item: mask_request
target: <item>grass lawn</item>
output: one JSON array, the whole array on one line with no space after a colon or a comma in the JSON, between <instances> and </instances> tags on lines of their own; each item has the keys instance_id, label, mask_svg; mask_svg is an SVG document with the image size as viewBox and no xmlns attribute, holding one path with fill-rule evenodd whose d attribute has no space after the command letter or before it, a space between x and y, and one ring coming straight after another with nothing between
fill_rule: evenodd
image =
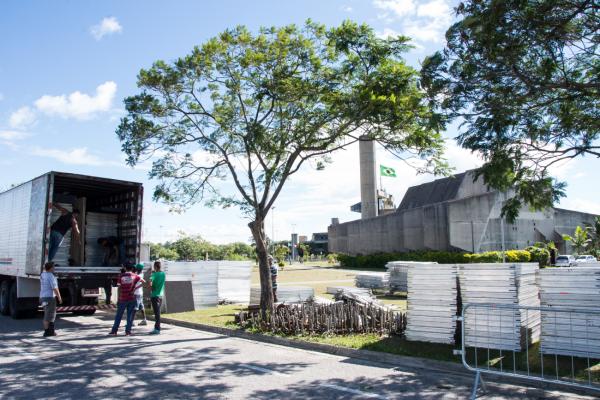
<instances>
[{"instance_id":1,"label":"grass lawn","mask_svg":"<svg viewBox=\"0 0 600 400\"><path fill-rule=\"evenodd\" d=\"M245 308L243 305L218 305L220 306L205 309L187 312L167 314L164 314L164 317L178 320L215 326L233 328L233 329L238 328L234 321L234 315Z\"/></svg>"},{"instance_id":2,"label":"grass lawn","mask_svg":"<svg viewBox=\"0 0 600 400\"><path fill-rule=\"evenodd\" d=\"M305 264L295 264L291 266L287 265L279 271L278 282L279 286L308 286L313 288L316 296L330 299L334 296L326 293L326 288L333 286L342 286L355 287L355 274L365 270L329 268L316 268L308 266L306 262ZM406 310L406 297L401 295L387 295L382 292L374 294L383 304L396 306L399 310ZM251 285L259 285L259 277L258 268L253 268Z\"/></svg>"},{"instance_id":3,"label":"grass lawn","mask_svg":"<svg viewBox=\"0 0 600 400\"><path fill-rule=\"evenodd\" d=\"M285 336L289 339L320 343L349 348L385 352L394 354L428 358L439 360L460 362L459 358L452 355L453 346L407 341L399 337L381 337L376 334L352 334L343 336L327 335ZM239 305L224 305L216 307L189 312L165 314L164 317L185 321L235 329L240 327L234 323L234 315L245 307Z\"/></svg>"},{"instance_id":4,"label":"grass lawn","mask_svg":"<svg viewBox=\"0 0 600 400\"><path fill-rule=\"evenodd\" d=\"M460 358L453 355L454 346L439 344L416 342L411 342L397 336L386 337L382 337L376 334L353 334L349 335L325 335L303 336L290 337L293 339L326 344L342 347L383 352L393 354L425 358L444 361L460 362Z\"/></svg>"}]
</instances>

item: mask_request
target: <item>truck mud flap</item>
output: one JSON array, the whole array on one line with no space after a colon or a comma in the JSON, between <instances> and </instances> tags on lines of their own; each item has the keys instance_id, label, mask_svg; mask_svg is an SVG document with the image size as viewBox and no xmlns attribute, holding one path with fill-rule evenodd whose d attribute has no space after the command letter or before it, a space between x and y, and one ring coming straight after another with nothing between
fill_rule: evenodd
<instances>
[{"instance_id":1,"label":"truck mud flap","mask_svg":"<svg viewBox=\"0 0 600 400\"><path fill-rule=\"evenodd\" d=\"M110 304L112 305L90 305L68 306L58 306L56 310L58 312L63 312L84 311L101 310L112 309L116 309L116 305Z\"/></svg>"}]
</instances>

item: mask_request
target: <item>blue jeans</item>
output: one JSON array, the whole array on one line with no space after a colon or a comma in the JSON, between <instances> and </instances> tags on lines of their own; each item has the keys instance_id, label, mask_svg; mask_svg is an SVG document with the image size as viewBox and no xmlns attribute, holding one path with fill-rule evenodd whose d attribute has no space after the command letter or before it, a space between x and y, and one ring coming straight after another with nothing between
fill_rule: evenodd
<instances>
[{"instance_id":1,"label":"blue jeans","mask_svg":"<svg viewBox=\"0 0 600 400\"><path fill-rule=\"evenodd\" d=\"M119 301L117 305L117 310L113 327L112 328L111 333L116 333L120 325L125 310L127 310L126 325L125 329L126 333L130 333L132 328L134 316L136 301L132 300L133 301L123 302Z\"/></svg>"},{"instance_id":2,"label":"blue jeans","mask_svg":"<svg viewBox=\"0 0 600 400\"><path fill-rule=\"evenodd\" d=\"M60 233L56 231L52 230L51 229L49 240L49 248L48 261L52 261L54 258L64 238L64 236Z\"/></svg>"}]
</instances>

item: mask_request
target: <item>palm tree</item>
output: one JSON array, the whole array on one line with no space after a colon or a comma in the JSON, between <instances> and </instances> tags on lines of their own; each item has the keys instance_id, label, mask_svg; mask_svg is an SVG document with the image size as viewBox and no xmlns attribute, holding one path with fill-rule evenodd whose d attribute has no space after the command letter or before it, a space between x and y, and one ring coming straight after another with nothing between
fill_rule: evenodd
<instances>
[{"instance_id":1,"label":"palm tree","mask_svg":"<svg viewBox=\"0 0 600 400\"><path fill-rule=\"evenodd\" d=\"M596 251L600 251L600 216L596 216L592 224L588 223L585 224L589 234L591 240L590 244L590 248Z\"/></svg>"},{"instance_id":2,"label":"palm tree","mask_svg":"<svg viewBox=\"0 0 600 400\"><path fill-rule=\"evenodd\" d=\"M577 226L573 236L567 235L563 235L563 240L572 242L575 253L577 255L581 254L588 247L592 241L588 234L588 228L582 228L581 226Z\"/></svg>"}]
</instances>

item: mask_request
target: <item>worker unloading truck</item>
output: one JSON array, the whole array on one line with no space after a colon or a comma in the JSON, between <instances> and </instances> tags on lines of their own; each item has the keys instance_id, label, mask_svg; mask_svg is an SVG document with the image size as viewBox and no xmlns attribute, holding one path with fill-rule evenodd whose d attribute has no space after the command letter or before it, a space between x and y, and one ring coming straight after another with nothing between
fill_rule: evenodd
<instances>
[{"instance_id":1,"label":"worker unloading truck","mask_svg":"<svg viewBox=\"0 0 600 400\"><path fill-rule=\"evenodd\" d=\"M0 193L0 213L4 226L0 233L0 313L17 318L39 308L40 278L45 263L52 261L63 303L61 308L83 314L94 312L100 295L100 288L104 288L108 302L122 264L138 264L140 257L143 188L140 183L60 172L51 172Z\"/></svg>"},{"instance_id":2,"label":"worker unloading truck","mask_svg":"<svg viewBox=\"0 0 600 400\"><path fill-rule=\"evenodd\" d=\"M80 231L78 226L77 219L80 213L78 209L74 208L71 212L57 204L52 204L52 206L61 212L61 216L51 225L51 230L49 240L48 261L52 261L64 239L64 237L70 229L72 229L74 238L80 243Z\"/></svg>"}]
</instances>

